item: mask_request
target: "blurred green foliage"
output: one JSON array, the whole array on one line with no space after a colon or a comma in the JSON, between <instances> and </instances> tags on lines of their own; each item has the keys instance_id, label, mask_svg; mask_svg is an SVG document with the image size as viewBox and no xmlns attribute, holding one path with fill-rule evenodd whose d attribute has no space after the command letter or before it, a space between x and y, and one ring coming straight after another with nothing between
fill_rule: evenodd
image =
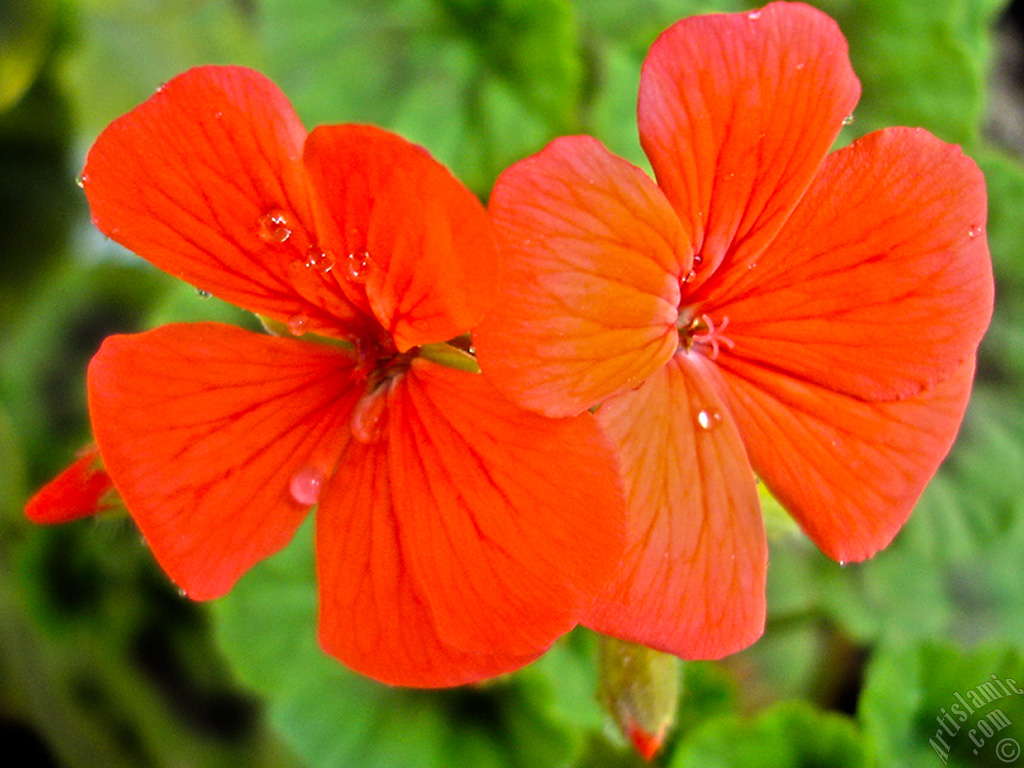
<instances>
[{"instance_id":1,"label":"blurred green foliage","mask_svg":"<svg viewBox=\"0 0 1024 768\"><path fill-rule=\"evenodd\" d=\"M307 124L372 121L425 145L484 198L500 170L564 133L592 132L613 150L643 165L634 119L640 64L656 34L685 14L752 7L730 0L0 0L0 298L0 734L32 751L35 766L316 766L562 766L614 768L641 764L607 723L595 699L592 636L575 631L538 663L510 677L456 691L422 692L386 688L349 672L317 650L310 526L286 550L250 572L230 595L209 609L183 601L158 571L129 520L112 516L53 529L30 528L21 511L27 496L89 441L83 379L87 361L105 335L173 321L209 319L252 325L253 318L161 275L93 231L74 179L87 146L108 122L145 99L161 83L195 64L235 62L260 68L283 88ZM668 766L932 765L944 761L931 743L952 703L994 676L1024 684L1024 496L1024 272L1022 147L999 147L986 137L995 26L1006 0L818 0L847 34L864 95L843 141L886 125L919 125L964 146L986 173L990 197L988 235L999 285L995 318L982 348L975 394L958 446L893 545L867 563L843 568L825 558L773 510L768 632L753 648L723 661L684 664L678 726L656 764ZM949 765L995 765L1002 738L1024 739L1024 698L1005 696L946 729ZM968 736L998 707L1012 723L979 745Z\"/></svg>"}]
</instances>

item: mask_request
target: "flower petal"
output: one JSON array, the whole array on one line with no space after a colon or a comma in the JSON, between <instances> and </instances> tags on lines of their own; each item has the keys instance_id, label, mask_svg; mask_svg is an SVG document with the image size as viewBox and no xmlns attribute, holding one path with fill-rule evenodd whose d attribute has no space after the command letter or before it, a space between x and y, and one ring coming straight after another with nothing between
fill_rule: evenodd
<instances>
[{"instance_id":1,"label":"flower petal","mask_svg":"<svg viewBox=\"0 0 1024 768\"><path fill-rule=\"evenodd\" d=\"M570 137L553 141L545 150L505 171L496 184L489 207L497 227L504 268L502 292L496 306L474 333L474 342L485 374L512 400L551 416L573 415L637 383L667 361L679 345L676 325L680 279L690 267L690 249L673 210L651 179L639 169L609 153L598 141L585 137Z\"/></svg>"},{"instance_id":2,"label":"flower petal","mask_svg":"<svg viewBox=\"0 0 1024 768\"><path fill-rule=\"evenodd\" d=\"M694 288L727 259L734 266L753 258L774 236L800 198L859 97L860 87L849 63L846 42L834 21L821 12L800 3L773 3L760 10L743 13L696 16L684 19L663 33L653 45L642 70L638 115L641 140L661 186L682 220L702 260Z\"/></svg>"},{"instance_id":3,"label":"flower petal","mask_svg":"<svg viewBox=\"0 0 1024 768\"><path fill-rule=\"evenodd\" d=\"M261 74L239 67L199 67L172 79L139 107L110 124L90 150L82 177L95 225L107 235L164 270L237 305L284 322L305 315L309 331L338 334L338 329L358 320L358 313L341 292L318 272L304 267L307 248L316 241L302 156L305 131L284 95Z\"/></svg>"},{"instance_id":4,"label":"flower petal","mask_svg":"<svg viewBox=\"0 0 1024 768\"><path fill-rule=\"evenodd\" d=\"M905 397L948 377L966 359L973 356L991 316L993 300L992 268L984 233L986 203L983 177L975 164L958 147L944 143L922 130L893 128L874 133L829 157L818 178L770 248L736 279L726 274L705 284L709 298L700 311L729 317L729 335L736 346L719 361L728 367L735 356L865 400Z\"/></svg>"},{"instance_id":5,"label":"flower petal","mask_svg":"<svg viewBox=\"0 0 1024 768\"><path fill-rule=\"evenodd\" d=\"M498 266L492 228L484 208L472 194L424 150L385 130L369 126L349 125L316 128L309 137L305 159L315 191L317 223L341 263L335 274L350 297L373 314L392 336L400 352L428 342L445 341L470 330L493 302Z\"/></svg>"},{"instance_id":6,"label":"flower petal","mask_svg":"<svg viewBox=\"0 0 1024 768\"><path fill-rule=\"evenodd\" d=\"M889 402L867 402L745 362L722 372L730 403L756 471L776 497L827 555L841 562L863 560L887 545L898 531L954 441L969 399L974 367L972 358L961 365L949 379L911 398Z\"/></svg>"},{"instance_id":7,"label":"flower petal","mask_svg":"<svg viewBox=\"0 0 1024 768\"><path fill-rule=\"evenodd\" d=\"M579 613L607 583L622 554L625 517L620 483L612 451L590 413L573 419L551 420L517 408L503 399L484 377L420 361L390 394L390 457L400 541L412 574L442 638L461 650L526 655L546 646L577 623Z\"/></svg>"},{"instance_id":8,"label":"flower petal","mask_svg":"<svg viewBox=\"0 0 1024 768\"><path fill-rule=\"evenodd\" d=\"M259 335L228 326L206 323L191 325L171 325L138 335L109 337L90 364L88 382L92 426L107 470L163 569L191 598L206 599L224 594L245 570L286 544L310 508L290 495L291 481L298 471L313 466L326 479L348 437L347 421L359 391L350 384L352 358L333 347Z\"/></svg>"},{"instance_id":9,"label":"flower petal","mask_svg":"<svg viewBox=\"0 0 1024 768\"><path fill-rule=\"evenodd\" d=\"M389 684L422 687L451 686L473 682L517 669L540 655L545 648L538 647L525 656L495 652L469 653L456 649L440 637L430 608L417 586L398 534L402 523L394 507L387 441L374 444L350 443L317 514L317 565L320 596L319 611L319 634L322 647L354 670Z\"/></svg>"},{"instance_id":10,"label":"flower petal","mask_svg":"<svg viewBox=\"0 0 1024 768\"><path fill-rule=\"evenodd\" d=\"M104 469L98 450L94 445L83 451L74 462L33 496L26 505L26 514L33 522L43 524L60 524L95 514L105 509L108 495L113 493L114 488L109 476Z\"/></svg>"},{"instance_id":11,"label":"flower petal","mask_svg":"<svg viewBox=\"0 0 1024 768\"><path fill-rule=\"evenodd\" d=\"M753 474L734 422L708 376L711 365L701 356L680 353L636 390L605 402L598 411L598 419L616 445L626 483L629 518L627 554L615 580L582 623L598 631L689 658L717 658L746 647L760 636L764 628L767 548Z\"/></svg>"}]
</instances>

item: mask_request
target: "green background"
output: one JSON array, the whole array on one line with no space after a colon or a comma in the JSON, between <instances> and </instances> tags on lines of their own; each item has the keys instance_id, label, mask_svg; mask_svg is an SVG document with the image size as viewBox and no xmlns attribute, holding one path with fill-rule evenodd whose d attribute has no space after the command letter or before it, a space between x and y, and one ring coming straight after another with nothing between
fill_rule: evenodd
<instances>
[{"instance_id":1,"label":"green background","mask_svg":"<svg viewBox=\"0 0 1024 768\"><path fill-rule=\"evenodd\" d=\"M75 178L89 144L108 122L145 99L160 83L198 63L240 63L258 68L282 86L306 123L379 123L423 144L484 198L497 173L560 134L590 132L618 153L642 164L634 117L639 68L650 42L670 23L692 13L753 7L720 0L0 0L0 744L26 746L32 766L154 767L571 766L597 768L640 765L597 705L593 634L575 631L538 663L518 673L477 687L438 692L393 690L347 672L315 647L311 531L304 527L293 546L250 572L230 596L212 605L191 605L160 574L130 520L106 517L53 528L34 527L23 518L24 501L88 442L84 368L103 336L175 320L214 319L249 324L249 317L157 272L93 231ZM1021 55L1002 34L1006 0L827 0L812 3L837 18L865 93L841 141L887 125L918 125L965 147L986 173L990 199L989 237L998 283L996 318L982 347L976 391L957 446L894 545L867 563L841 567L823 557L781 512L770 509L769 617L765 637L749 650L717 663L684 664L678 724L657 766L941 766L932 745L942 712L992 675L1024 682L1024 280ZM950 766L1024 764L995 749L1002 738L1024 739L1024 697L1007 696L974 713L948 738ZM967 733L997 707L1012 723L979 746Z\"/></svg>"}]
</instances>

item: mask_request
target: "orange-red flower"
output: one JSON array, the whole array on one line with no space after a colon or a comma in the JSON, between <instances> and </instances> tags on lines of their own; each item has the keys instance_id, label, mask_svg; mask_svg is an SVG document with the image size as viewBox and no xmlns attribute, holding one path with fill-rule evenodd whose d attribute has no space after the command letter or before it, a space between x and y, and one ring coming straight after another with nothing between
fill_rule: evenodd
<instances>
[{"instance_id":1,"label":"orange-red flower","mask_svg":"<svg viewBox=\"0 0 1024 768\"><path fill-rule=\"evenodd\" d=\"M466 350L443 343L469 332L493 302L497 263L492 227L481 204L426 152L383 130L354 125L319 127L308 136L282 93L264 77L247 69L203 67L181 75L104 131L89 154L82 179L95 223L103 232L168 272L262 316L281 336L268 336L214 323L168 325L146 333L108 338L88 368L89 409L104 468L164 569L187 594L199 600L223 595L250 566L284 546L312 507L316 508L321 644L349 666L386 682L419 686L454 685L511 670L536 657L572 625L610 576L621 555L624 525L620 483L610 448L592 418L550 420L511 405L480 375Z\"/></svg>"},{"instance_id":2,"label":"orange-red flower","mask_svg":"<svg viewBox=\"0 0 1024 768\"><path fill-rule=\"evenodd\" d=\"M658 182L587 137L563 138L505 172L494 189L491 210L508 265L501 299L475 336L482 369L512 399L551 416L566 416L591 407L618 448L630 509L628 555L616 578L583 622L597 630L690 657L716 657L743 648L763 632L767 548L755 485L755 472L826 554L840 561L865 559L890 542L951 445L968 401L976 349L990 318L994 287L984 231L986 204L982 175L962 151L919 129L884 129L827 155L860 93L844 40L834 21L804 4L775 3L750 13L696 17L681 21L656 40L642 69L638 114L640 137Z\"/></svg>"}]
</instances>

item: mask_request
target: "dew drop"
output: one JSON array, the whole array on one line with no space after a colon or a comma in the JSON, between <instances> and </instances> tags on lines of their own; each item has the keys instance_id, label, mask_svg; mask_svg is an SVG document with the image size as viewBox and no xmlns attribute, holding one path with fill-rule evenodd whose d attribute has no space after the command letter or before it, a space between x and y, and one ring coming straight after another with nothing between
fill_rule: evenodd
<instances>
[{"instance_id":1,"label":"dew drop","mask_svg":"<svg viewBox=\"0 0 1024 768\"><path fill-rule=\"evenodd\" d=\"M76 185L80 188L84 189L86 178L85 174L81 173L76 176L75 181Z\"/></svg>"},{"instance_id":2,"label":"dew drop","mask_svg":"<svg viewBox=\"0 0 1024 768\"><path fill-rule=\"evenodd\" d=\"M842 567L847 565L847 561L841 559L837 561L840 566Z\"/></svg>"},{"instance_id":3,"label":"dew drop","mask_svg":"<svg viewBox=\"0 0 1024 768\"><path fill-rule=\"evenodd\" d=\"M366 250L350 252L347 257L347 275L350 280L355 283L362 284L367 281L371 259L370 255Z\"/></svg>"},{"instance_id":4,"label":"dew drop","mask_svg":"<svg viewBox=\"0 0 1024 768\"><path fill-rule=\"evenodd\" d=\"M843 118L842 123L843 126L847 126L852 125L855 119L853 114L850 114Z\"/></svg>"},{"instance_id":5,"label":"dew drop","mask_svg":"<svg viewBox=\"0 0 1024 768\"><path fill-rule=\"evenodd\" d=\"M356 405L351 416L350 427L354 438L358 441L365 444L373 444L378 442L382 439L387 423L387 398L388 386L381 386L376 390L360 399Z\"/></svg>"},{"instance_id":6,"label":"dew drop","mask_svg":"<svg viewBox=\"0 0 1024 768\"><path fill-rule=\"evenodd\" d=\"M699 267L703 262L703 258L702 254L695 254L692 261L694 267Z\"/></svg>"},{"instance_id":7,"label":"dew drop","mask_svg":"<svg viewBox=\"0 0 1024 768\"><path fill-rule=\"evenodd\" d=\"M287 326L290 333L295 336L301 336L307 332L309 323L309 318L305 315L300 313L292 316L287 320Z\"/></svg>"},{"instance_id":8,"label":"dew drop","mask_svg":"<svg viewBox=\"0 0 1024 768\"><path fill-rule=\"evenodd\" d=\"M697 416L697 421L699 426L706 431L710 431L716 428L722 421L722 414L717 410L702 409Z\"/></svg>"},{"instance_id":9,"label":"dew drop","mask_svg":"<svg viewBox=\"0 0 1024 768\"><path fill-rule=\"evenodd\" d=\"M311 506L317 503L325 480L324 473L318 468L314 466L305 466L293 475L289 484L289 492L293 499L298 503L305 506Z\"/></svg>"},{"instance_id":10,"label":"dew drop","mask_svg":"<svg viewBox=\"0 0 1024 768\"><path fill-rule=\"evenodd\" d=\"M696 271L691 269L683 276L682 281L683 284L687 284L693 282L697 276Z\"/></svg>"},{"instance_id":11,"label":"dew drop","mask_svg":"<svg viewBox=\"0 0 1024 768\"><path fill-rule=\"evenodd\" d=\"M199 298L203 299L207 299L211 297L211 293L207 291L200 289L196 289L196 294Z\"/></svg>"},{"instance_id":12,"label":"dew drop","mask_svg":"<svg viewBox=\"0 0 1024 768\"><path fill-rule=\"evenodd\" d=\"M968 236L973 239L979 236L983 233L983 226L976 224L970 226L968 232Z\"/></svg>"},{"instance_id":13,"label":"dew drop","mask_svg":"<svg viewBox=\"0 0 1024 768\"><path fill-rule=\"evenodd\" d=\"M278 209L273 209L260 216L257 222L257 232L260 239L269 244L283 244L289 239L292 233L291 221L285 211Z\"/></svg>"},{"instance_id":14,"label":"dew drop","mask_svg":"<svg viewBox=\"0 0 1024 768\"><path fill-rule=\"evenodd\" d=\"M763 12L760 10L752 10L747 14L747 18L753 21L759 20Z\"/></svg>"},{"instance_id":15,"label":"dew drop","mask_svg":"<svg viewBox=\"0 0 1024 768\"><path fill-rule=\"evenodd\" d=\"M325 274L330 272L334 266L334 261L330 254L324 251L319 247L315 245L310 245L306 251L304 265L309 269L314 269Z\"/></svg>"}]
</instances>

